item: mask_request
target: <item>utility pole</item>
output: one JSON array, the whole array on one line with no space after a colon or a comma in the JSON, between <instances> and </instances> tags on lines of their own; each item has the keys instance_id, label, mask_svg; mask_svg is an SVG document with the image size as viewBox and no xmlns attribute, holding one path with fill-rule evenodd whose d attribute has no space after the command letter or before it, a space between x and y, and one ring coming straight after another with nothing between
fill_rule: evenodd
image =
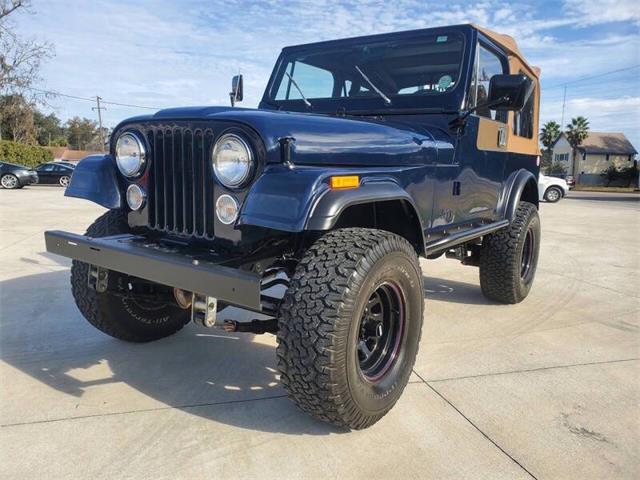
<instances>
[{"instance_id":1,"label":"utility pole","mask_svg":"<svg viewBox=\"0 0 640 480\"><path fill-rule=\"evenodd\" d=\"M566 96L567 88L565 84L564 89L563 102L562 107L561 126L561 132L563 128L564 130L564 120L565 112Z\"/></svg>"},{"instance_id":2,"label":"utility pole","mask_svg":"<svg viewBox=\"0 0 640 480\"><path fill-rule=\"evenodd\" d=\"M100 106L100 100L102 100L100 96L96 96L96 100L97 106L92 108L93 111L97 110L98 115L99 127L99 133L101 141L101 151L105 150L104 149L105 141L103 129L102 124L101 110L106 108Z\"/></svg>"}]
</instances>

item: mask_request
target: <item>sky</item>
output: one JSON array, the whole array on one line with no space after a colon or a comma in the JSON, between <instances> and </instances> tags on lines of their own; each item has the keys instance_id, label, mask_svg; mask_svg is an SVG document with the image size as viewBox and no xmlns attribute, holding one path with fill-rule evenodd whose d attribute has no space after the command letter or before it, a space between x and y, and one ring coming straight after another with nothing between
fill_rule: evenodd
<instances>
[{"instance_id":1,"label":"sky","mask_svg":"<svg viewBox=\"0 0 640 480\"><path fill-rule=\"evenodd\" d=\"M106 101L158 108L191 105L229 105L230 78L239 72L244 75L245 107L257 106L280 49L289 45L346 37L472 22L513 36L529 62L542 69L541 121L561 121L564 89L566 83L565 125L573 116L587 116L593 131L623 131L640 152L640 3L636 0L594 0L437 2L425 0L358 1L298 0L229 1L223 0L130 0L126 1L66 0L33 0L32 12L18 14L13 21L22 36L52 43L56 55L44 65L37 87L81 97L101 96ZM91 102L59 97L49 100L51 110L64 120L76 115L96 119ZM107 104L103 116L104 125L112 128L122 119L153 110Z\"/></svg>"}]
</instances>

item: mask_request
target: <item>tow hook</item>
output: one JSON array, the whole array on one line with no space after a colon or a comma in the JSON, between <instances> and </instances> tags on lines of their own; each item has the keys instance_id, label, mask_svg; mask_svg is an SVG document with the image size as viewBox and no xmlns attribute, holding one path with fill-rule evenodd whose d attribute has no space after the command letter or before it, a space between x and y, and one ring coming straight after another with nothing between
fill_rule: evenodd
<instances>
[{"instance_id":1,"label":"tow hook","mask_svg":"<svg viewBox=\"0 0 640 480\"><path fill-rule=\"evenodd\" d=\"M203 295L183 290L178 288L174 288L174 297L178 306L183 309L191 309L191 318L194 323L209 328L215 327L221 328L226 332L232 333L235 332L259 334L270 333L277 334L277 318L263 320L255 319L248 322L240 322L233 320L224 320L222 323L217 317L217 299Z\"/></svg>"},{"instance_id":2,"label":"tow hook","mask_svg":"<svg viewBox=\"0 0 640 480\"><path fill-rule=\"evenodd\" d=\"M193 322L200 325L210 328L216 325L217 302L216 298L194 293L191 308L191 317Z\"/></svg>"},{"instance_id":3,"label":"tow hook","mask_svg":"<svg viewBox=\"0 0 640 480\"><path fill-rule=\"evenodd\" d=\"M90 263L88 271L88 283L89 287L99 293L103 293L107 291L108 285L108 270L94 265Z\"/></svg>"}]
</instances>

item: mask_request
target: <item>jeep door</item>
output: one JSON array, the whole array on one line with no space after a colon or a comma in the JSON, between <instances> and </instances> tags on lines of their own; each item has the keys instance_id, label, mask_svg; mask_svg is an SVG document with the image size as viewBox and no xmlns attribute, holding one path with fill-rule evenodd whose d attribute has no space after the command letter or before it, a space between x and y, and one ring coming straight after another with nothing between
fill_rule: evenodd
<instances>
[{"instance_id":1,"label":"jeep door","mask_svg":"<svg viewBox=\"0 0 640 480\"><path fill-rule=\"evenodd\" d=\"M454 161L458 168L448 170L452 177L448 183L439 182L441 191L436 197L434 226L468 225L496 219L497 209L507 158L508 112L479 108L469 116L456 145ZM486 102L488 96L490 78L498 74L509 73L509 66L507 57L500 49L480 34L475 51L473 70L469 85L465 108L471 108Z\"/></svg>"}]
</instances>

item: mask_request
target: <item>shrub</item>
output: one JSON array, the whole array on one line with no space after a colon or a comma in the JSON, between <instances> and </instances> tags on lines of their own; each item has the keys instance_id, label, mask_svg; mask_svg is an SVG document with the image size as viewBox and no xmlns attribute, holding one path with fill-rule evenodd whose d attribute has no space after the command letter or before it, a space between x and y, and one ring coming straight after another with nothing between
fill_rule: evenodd
<instances>
[{"instance_id":1,"label":"shrub","mask_svg":"<svg viewBox=\"0 0 640 480\"><path fill-rule=\"evenodd\" d=\"M27 167L32 168L42 163L48 162L53 160L53 154L48 150L39 146L27 145L11 141L4 141L0 141L0 161L23 165Z\"/></svg>"},{"instance_id":2,"label":"shrub","mask_svg":"<svg viewBox=\"0 0 640 480\"><path fill-rule=\"evenodd\" d=\"M561 174L563 175L567 173L567 169L566 168L563 164L556 162L551 165L548 170L548 173L553 175L554 174Z\"/></svg>"}]
</instances>

